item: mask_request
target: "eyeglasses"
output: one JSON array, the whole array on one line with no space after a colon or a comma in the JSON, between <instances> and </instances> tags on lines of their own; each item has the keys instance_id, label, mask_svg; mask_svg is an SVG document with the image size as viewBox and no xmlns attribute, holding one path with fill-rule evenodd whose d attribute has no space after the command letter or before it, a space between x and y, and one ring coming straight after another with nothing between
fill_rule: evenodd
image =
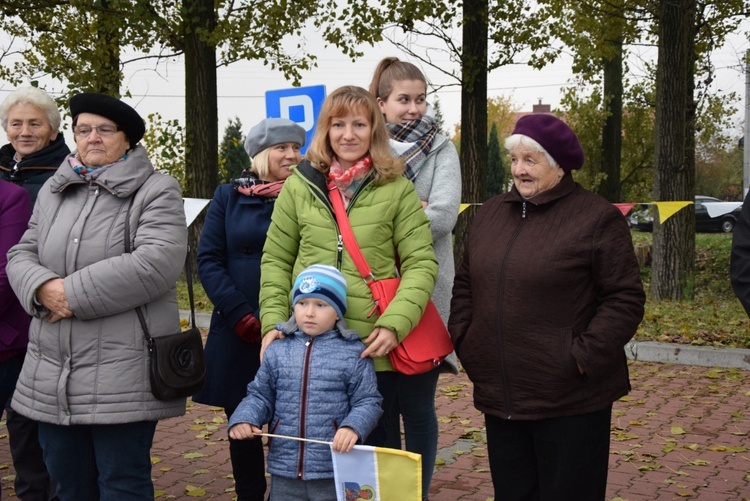
<instances>
[{"instance_id":1,"label":"eyeglasses","mask_svg":"<svg viewBox=\"0 0 750 501\"><path fill-rule=\"evenodd\" d=\"M83 125L81 126L73 126L73 132L74 136L79 137L87 137L91 134L92 130L96 130L97 134L101 136L109 136L113 135L121 130L118 126L114 125L104 124L106 125L94 126Z\"/></svg>"}]
</instances>

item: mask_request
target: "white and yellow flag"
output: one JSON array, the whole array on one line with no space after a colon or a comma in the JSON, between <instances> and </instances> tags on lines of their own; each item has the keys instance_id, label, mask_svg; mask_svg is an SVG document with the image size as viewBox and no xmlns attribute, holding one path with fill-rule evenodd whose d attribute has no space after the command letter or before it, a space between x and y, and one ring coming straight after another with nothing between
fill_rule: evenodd
<instances>
[{"instance_id":1,"label":"white and yellow flag","mask_svg":"<svg viewBox=\"0 0 750 501\"><path fill-rule=\"evenodd\" d=\"M334 473L338 501L422 501L422 460L419 454L394 449L356 445L352 451L342 454L332 450Z\"/></svg>"}]
</instances>

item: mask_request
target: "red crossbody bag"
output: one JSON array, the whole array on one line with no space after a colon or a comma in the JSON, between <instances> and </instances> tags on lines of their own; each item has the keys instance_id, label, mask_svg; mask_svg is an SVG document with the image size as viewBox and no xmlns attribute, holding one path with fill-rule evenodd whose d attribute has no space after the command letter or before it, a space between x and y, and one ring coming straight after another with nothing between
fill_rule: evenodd
<instances>
[{"instance_id":1,"label":"red crossbody bag","mask_svg":"<svg viewBox=\"0 0 750 501\"><path fill-rule=\"evenodd\" d=\"M453 351L453 345L448 332L432 300L429 300L421 320L395 348L388 353L393 368L402 373L411 375L424 373L440 365L446 356ZM395 296L401 280L400 277L377 280L373 275L370 268L361 251L352 230L339 190L334 184L329 183L329 195L344 244L359 272L372 293L376 311L381 315L385 312L388 305Z\"/></svg>"}]
</instances>

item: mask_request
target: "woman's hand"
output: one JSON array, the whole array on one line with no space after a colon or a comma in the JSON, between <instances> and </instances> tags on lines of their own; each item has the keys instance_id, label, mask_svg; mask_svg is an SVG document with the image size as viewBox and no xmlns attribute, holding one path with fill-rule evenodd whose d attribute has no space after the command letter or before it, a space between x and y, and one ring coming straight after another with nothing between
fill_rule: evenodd
<instances>
[{"instance_id":1,"label":"woman's hand","mask_svg":"<svg viewBox=\"0 0 750 501\"><path fill-rule=\"evenodd\" d=\"M371 357L374 358L381 357L387 355L391 349L395 348L398 344L398 338L394 331L388 329L383 327L377 327L364 341L364 343L369 346L361 353L361 358Z\"/></svg>"},{"instance_id":2,"label":"woman's hand","mask_svg":"<svg viewBox=\"0 0 750 501\"><path fill-rule=\"evenodd\" d=\"M46 282L39 287L36 292L36 300L43 305L49 312L46 318L50 323L54 323L64 318L72 317L74 313L70 309L64 289L64 280L60 278L56 278Z\"/></svg>"},{"instance_id":3,"label":"woman's hand","mask_svg":"<svg viewBox=\"0 0 750 501\"><path fill-rule=\"evenodd\" d=\"M341 427L335 433L332 445L333 450L340 453L349 452L356 443L359 437L353 429L348 427Z\"/></svg>"},{"instance_id":4,"label":"woman's hand","mask_svg":"<svg viewBox=\"0 0 750 501\"><path fill-rule=\"evenodd\" d=\"M249 343L256 343L261 342L262 338L261 333L261 325L258 319L250 312L242 318L234 325L233 330L240 338Z\"/></svg>"},{"instance_id":5,"label":"woman's hand","mask_svg":"<svg viewBox=\"0 0 750 501\"><path fill-rule=\"evenodd\" d=\"M274 329L266 333L263 337L261 343L260 358L261 364L262 362L264 353L266 349L271 343L277 339L284 339L285 335L278 330Z\"/></svg>"}]
</instances>

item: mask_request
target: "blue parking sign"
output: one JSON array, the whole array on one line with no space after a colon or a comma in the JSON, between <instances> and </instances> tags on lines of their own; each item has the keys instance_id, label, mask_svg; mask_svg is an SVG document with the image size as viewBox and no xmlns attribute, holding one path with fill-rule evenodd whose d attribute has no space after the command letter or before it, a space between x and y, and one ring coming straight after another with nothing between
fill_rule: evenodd
<instances>
[{"instance_id":1,"label":"blue parking sign","mask_svg":"<svg viewBox=\"0 0 750 501\"><path fill-rule=\"evenodd\" d=\"M299 87L267 91L265 92L267 118L273 118L277 117L289 119L297 123L307 131L306 144L301 150L304 154L314 134L318 115L326 96L325 85Z\"/></svg>"}]
</instances>

